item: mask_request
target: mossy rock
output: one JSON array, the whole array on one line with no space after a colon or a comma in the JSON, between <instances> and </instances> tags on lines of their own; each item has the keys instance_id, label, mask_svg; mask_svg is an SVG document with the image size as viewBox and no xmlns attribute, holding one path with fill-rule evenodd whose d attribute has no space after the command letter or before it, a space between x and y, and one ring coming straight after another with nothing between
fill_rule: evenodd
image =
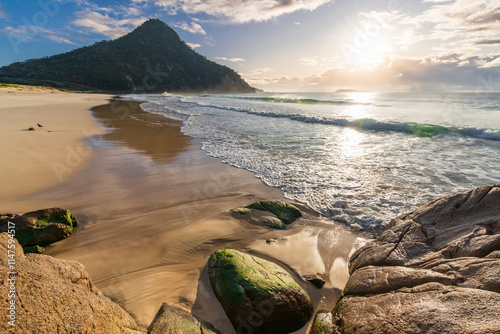
<instances>
[{"instance_id":1,"label":"mossy rock","mask_svg":"<svg viewBox=\"0 0 500 334\"><path fill-rule=\"evenodd\" d=\"M332 317L332 313L325 311L319 311L316 315L312 325L308 333L309 334L330 334L334 332L334 329Z\"/></svg>"},{"instance_id":2,"label":"mossy rock","mask_svg":"<svg viewBox=\"0 0 500 334\"><path fill-rule=\"evenodd\" d=\"M264 217L260 219L260 224L264 226L270 227L275 229L284 230L286 229L286 226L284 222L278 218L274 217Z\"/></svg>"},{"instance_id":3,"label":"mossy rock","mask_svg":"<svg viewBox=\"0 0 500 334\"><path fill-rule=\"evenodd\" d=\"M267 211L273 214L287 225L295 222L298 218L302 216L302 212L296 207L288 203L282 201L276 200L264 200L253 203L245 208L263 211Z\"/></svg>"},{"instance_id":4,"label":"mossy rock","mask_svg":"<svg viewBox=\"0 0 500 334\"><path fill-rule=\"evenodd\" d=\"M216 296L220 302L234 327L237 332L251 332L256 334L265 333L283 334L295 331L303 327L311 317L313 312L313 304L307 293L299 286L288 272L276 264L232 249L223 249L215 252L210 258L208 262L210 281Z\"/></svg>"},{"instance_id":5,"label":"mossy rock","mask_svg":"<svg viewBox=\"0 0 500 334\"><path fill-rule=\"evenodd\" d=\"M233 209L231 211L234 217L240 219L245 220L250 223L256 225L264 226L275 229L284 230L298 218L302 216L302 212L294 206L285 202L277 200L264 200L253 203L246 207Z\"/></svg>"},{"instance_id":6,"label":"mossy rock","mask_svg":"<svg viewBox=\"0 0 500 334\"><path fill-rule=\"evenodd\" d=\"M232 211L240 214L243 215L247 214L251 212L251 209L247 208L235 208L237 209L233 209Z\"/></svg>"},{"instance_id":7,"label":"mossy rock","mask_svg":"<svg viewBox=\"0 0 500 334\"><path fill-rule=\"evenodd\" d=\"M45 248L41 247L38 245L35 246L23 247L23 250L25 254L31 253L40 254L44 253L45 252Z\"/></svg>"},{"instance_id":8,"label":"mossy rock","mask_svg":"<svg viewBox=\"0 0 500 334\"><path fill-rule=\"evenodd\" d=\"M148 329L148 334L221 334L208 323L203 324L186 309L174 304L166 302L162 304L161 308L160 308Z\"/></svg>"},{"instance_id":9,"label":"mossy rock","mask_svg":"<svg viewBox=\"0 0 500 334\"><path fill-rule=\"evenodd\" d=\"M26 213L22 215L15 215L9 219L13 224L15 228L15 236L22 247L29 247L44 246L65 238L72 234L75 227L78 226L78 220L67 210L60 208L50 208ZM0 227L0 232L7 232L8 225L5 221Z\"/></svg>"},{"instance_id":10,"label":"mossy rock","mask_svg":"<svg viewBox=\"0 0 500 334\"><path fill-rule=\"evenodd\" d=\"M272 243L276 243L279 241L276 239L268 239L267 238L266 243L270 244Z\"/></svg>"}]
</instances>

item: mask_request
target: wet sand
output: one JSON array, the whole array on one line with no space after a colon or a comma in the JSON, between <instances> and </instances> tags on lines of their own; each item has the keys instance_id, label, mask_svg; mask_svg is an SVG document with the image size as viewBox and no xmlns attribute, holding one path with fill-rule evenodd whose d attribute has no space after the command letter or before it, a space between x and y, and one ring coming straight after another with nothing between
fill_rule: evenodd
<instances>
[{"instance_id":1,"label":"wet sand","mask_svg":"<svg viewBox=\"0 0 500 334\"><path fill-rule=\"evenodd\" d=\"M104 134L90 137L84 141L89 148L92 157L84 169L79 170L64 182L37 193L1 203L0 211L23 212L36 209L55 206L68 208L80 219L81 225L71 237L48 247L46 254L83 263L95 284L103 293L123 306L136 320L140 326L148 327L162 302L168 301L191 308L194 315L210 322L224 333L234 333L232 326L215 298L209 284L206 263L211 253L220 248L231 247L267 258L284 266L309 293L318 309L332 309L347 279L346 260L354 250L357 236L342 225L326 221L304 207L305 216L284 232L248 224L232 217L228 210L247 205L258 199L283 199L281 191L265 185L250 172L234 168L206 155L201 149L201 141L181 134L179 122L143 112L138 102L114 101L113 103L93 108L93 115L104 128ZM301 275L323 273L327 283L321 290L300 279ZM278 243L268 244L264 241L269 238L278 238ZM305 327L296 333L305 333Z\"/></svg>"}]
</instances>

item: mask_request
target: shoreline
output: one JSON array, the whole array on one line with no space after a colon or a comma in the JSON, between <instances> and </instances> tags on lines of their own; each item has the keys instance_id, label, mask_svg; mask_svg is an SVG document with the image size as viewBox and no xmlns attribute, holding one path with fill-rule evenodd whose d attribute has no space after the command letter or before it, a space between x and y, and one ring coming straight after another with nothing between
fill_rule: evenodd
<instances>
[{"instance_id":1,"label":"shoreline","mask_svg":"<svg viewBox=\"0 0 500 334\"><path fill-rule=\"evenodd\" d=\"M259 199L283 199L282 191L267 186L250 172L223 164L220 160L208 156L201 149L201 141L180 133L180 123L140 110L138 101L116 101L93 108L92 114L105 129L104 133L84 140L92 147L92 157L85 166L63 182L41 192L25 196L9 203L19 211L54 206L67 207L80 218L81 225L72 236L47 247L47 254L59 258L77 261L84 264L94 283L102 292L125 308L143 328L148 326L162 302L168 301L188 307L196 315L208 321L225 333L234 331L210 288L206 272L206 261L212 252L219 248L231 247L269 259L284 266L308 292L320 309L332 308L348 277L346 263L358 236L344 226L327 222L302 205L307 215L286 231L271 230L238 221L229 214L229 209L247 205ZM323 272L328 283L321 291L300 280L300 276ZM264 241L269 238L278 238L279 243L270 245ZM1 210L6 210L4 202Z\"/></svg>"}]
</instances>

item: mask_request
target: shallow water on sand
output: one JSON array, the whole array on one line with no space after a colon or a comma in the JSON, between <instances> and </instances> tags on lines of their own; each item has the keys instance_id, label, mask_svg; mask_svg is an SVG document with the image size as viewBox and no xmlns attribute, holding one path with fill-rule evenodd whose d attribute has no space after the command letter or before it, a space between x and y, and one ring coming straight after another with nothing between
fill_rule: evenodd
<instances>
[{"instance_id":1,"label":"shallow water on sand","mask_svg":"<svg viewBox=\"0 0 500 334\"><path fill-rule=\"evenodd\" d=\"M304 208L306 216L286 231L277 231L235 220L229 213L230 209L243 206L264 198L283 199L281 191L265 185L250 172L232 167L206 155L199 141L181 133L179 122L141 111L138 103L121 101L94 109L94 116L105 126L104 134L86 139L94 154L88 166L60 185L20 199L10 207L23 210L57 206L68 208L78 217L81 225L72 236L47 247L47 254L64 259L80 261L85 266L96 286L106 295L120 304L144 327L148 326L162 303L168 301L191 308L195 315L210 322L224 333L234 333L232 327L212 292L206 271L206 263L211 253L217 249L229 247L255 254L281 264L303 285L319 308L324 309L332 308L347 278L346 262L351 252L363 242L344 225L333 225ZM318 273L323 274L327 283L321 291L301 280L299 276ZM267 244L265 239L277 238L279 243Z\"/></svg>"}]
</instances>

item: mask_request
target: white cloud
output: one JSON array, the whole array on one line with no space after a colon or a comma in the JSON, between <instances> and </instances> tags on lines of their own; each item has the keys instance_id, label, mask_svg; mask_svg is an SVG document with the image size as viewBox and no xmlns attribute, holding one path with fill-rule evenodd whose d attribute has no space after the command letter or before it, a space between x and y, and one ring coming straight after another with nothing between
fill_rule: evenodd
<instances>
[{"instance_id":1,"label":"white cloud","mask_svg":"<svg viewBox=\"0 0 500 334\"><path fill-rule=\"evenodd\" d=\"M408 55L422 55L421 43L425 43L430 50L439 51L457 52L470 55L481 54L487 54L496 45L500 44L500 5L497 0L463 0L449 1L432 0L423 2L427 4L427 9L418 13L411 13L402 5L395 11L374 11L360 14L360 25L365 27L364 35L370 35L369 26L379 27L371 30L371 35L381 36L393 47L398 47L392 51L401 51Z\"/></svg>"},{"instance_id":2,"label":"white cloud","mask_svg":"<svg viewBox=\"0 0 500 334\"><path fill-rule=\"evenodd\" d=\"M301 65L313 67L317 65L318 65L319 61L317 56L313 57L309 57L301 58L299 62L300 62Z\"/></svg>"},{"instance_id":3,"label":"white cloud","mask_svg":"<svg viewBox=\"0 0 500 334\"><path fill-rule=\"evenodd\" d=\"M219 57L215 57L214 59L226 61L233 62L242 62L246 61L246 59L240 58L235 58Z\"/></svg>"},{"instance_id":4,"label":"white cloud","mask_svg":"<svg viewBox=\"0 0 500 334\"><path fill-rule=\"evenodd\" d=\"M90 11L88 10L75 13L79 18L73 22L74 25L86 28L92 32L100 34L114 39L122 36L129 32L147 20L147 18L143 17L119 19L111 17L107 14L102 14L95 11Z\"/></svg>"},{"instance_id":5,"label":"white cloud","mask_svg":"<svg viewBox=\"0 0 500 334\"><path fill-rule=\"evenodd\" d=\"M20 40L20 41L25 42L32 40L35 35L33 31L30 32L26 26L13 27L11 26L7 26L1 29L0 30L0 35L4 34L8 36L14 36Z\"/></svg>"},{"instance_id":6,"label":"white cloud","mask_svg":"<svg viewBox=\"0 0 500 334\"><path fill-rule=\"evenodd\" d=\"M467 38L474 36L485 36L493 34L498 34L500 31L500 6L497 0L458 0L450 3L434 5L428 10L414 18L414 22L421 25L425 24L429 24L433 25L433 32L427 37L437 39L444 40L456 37Z\"/></svg>"},{"instance_id":7,"label":"white cloud","mask_svg":"<svg viewBox=\"0 0 500 334\"><path fill-rule=\"evenodd\" d=\"M128 16L140 16L142 13L140 9L133 7L126 7L126 9L125 10Z\"/></svg>"},{"instance_id":8,"label":"white cloud","mask_svg":"<svg viewBox=\"0 0 500 334\"><path fill-rule=\"evenodd\" d=\"M264 77L260 78L244 77L245 81L246 81L252 86L267 88L271 88L271 89L280 91L288 91L297 87L304 86L305 82L304 79L296 77L279 76L277 77Z\"/></svg>"},{"instance_id":9,"label":"white cloud","mask_svg":"<svg viewBox=\"0 0 500 334\"><path fill-rule=\"evenodd\" d=\"M318 86L323 87L355 86L360 88L367 87L377 88L385 87L426 90L441 89L449 90L451 86L456 89L474 89L482 83L483 78L492 75L500 79L500 68L496 70L490 67L500 66L500 56L469 56L458 53L448 54L417 59L401 58L392 59L388 57L382 62L376 66L360 68L352 67L336 68L325 72L314 80Z\"/></svg>"},{"instance_id":10,"label":"white cloud","mask_svg":"<svg viewBox=\"0 0 500 334\"><path fill-rule=\"evenodd\" d=\"M321 74L302 78L281 76L269 74L247 73L243 75L244 79L253 86L270 91L289 91L293 90L314 91L330 91L345 87L371 91L416 91L420 90L435 91L441 90L446 91L453 90L500 91L500 55L482 56L470 56L459 53L453 53L421 58L394 58L386 57L383 61L376 65L362 67L354 65L346 65L329 69Z\"/></svg>"},{"instance_id":11,"label":"white cloud","mask_svg":"<svg viewBox=\"0 0 500 334\"><path fill-rule=\"evenodd\" d=\"M201 25L195 22L192 22L189 24L185 22L180 22L182 23L175 23L171 24L172 26L177 27L183 30L187 31L191 33L196 34L206 35L206 33L204 29L203 29Z\"/></svg>"},{"instance_id":12,"label":"white cloud","mask_svg":"<svg viewBox=\"0 0 500 334\"><path fill-rule=\"evenodd\" d=\"M250 71L249 75L256 75L266 73L272 72L276 70L275 68L271 68L267 67L268 68L263 68Z\"/></svg>"},{"instance_id":13,"label":"white cloud","mask_svg":"<svg viewBox=\"0 0 500 334\"><path fill-rule=\"evenodd\" d=\"M301 10L313 10L324 4L333 2L333 0L261 0L257 1L239 0L150 0L168 11L172 14L182 11L189 14L204 13L213 16L226 18L233 23L242 23L254 21L264 21L286 14L295 12Z\"/></svg>"},{"instance_id":14,"label":"white cloud","mask_svg":"<svg viewBox=\"0 0 500 334\"><path fill-rule=\"evenodd\" d=\"M200 45L202 44L193 43L185 42L187 46L188 45L190 48L194 49L202 46Z\"/></svg>"},{"instance_id":15,"label":"white cloud","mask_svg":"<svg viewBox=\"0 0 500 334\"><path fill-rule=\"evenodd\" d=\"M489 62L484 65L483 64L483 68L487 68L500 67L500 57L497 58Z\"/></svg>"},{"instance_id":16,"label":"white cloud","mask_svg":"<svg viewBox=\"0 0 500 334\"><path fill-rule=\"evenodd\" d=\"M10 36L13 36L22 42L26 42L34 40L39 36L44 38L49 39L58 43L63 43L67 44L78 45L70 40L70 38L79 38L77 37L62 33L52 30L41 27L35 26L26 26L22 26L14 27L10 26L0 29L0 35L3 34Z\"/></svg>"}]
</instances>

